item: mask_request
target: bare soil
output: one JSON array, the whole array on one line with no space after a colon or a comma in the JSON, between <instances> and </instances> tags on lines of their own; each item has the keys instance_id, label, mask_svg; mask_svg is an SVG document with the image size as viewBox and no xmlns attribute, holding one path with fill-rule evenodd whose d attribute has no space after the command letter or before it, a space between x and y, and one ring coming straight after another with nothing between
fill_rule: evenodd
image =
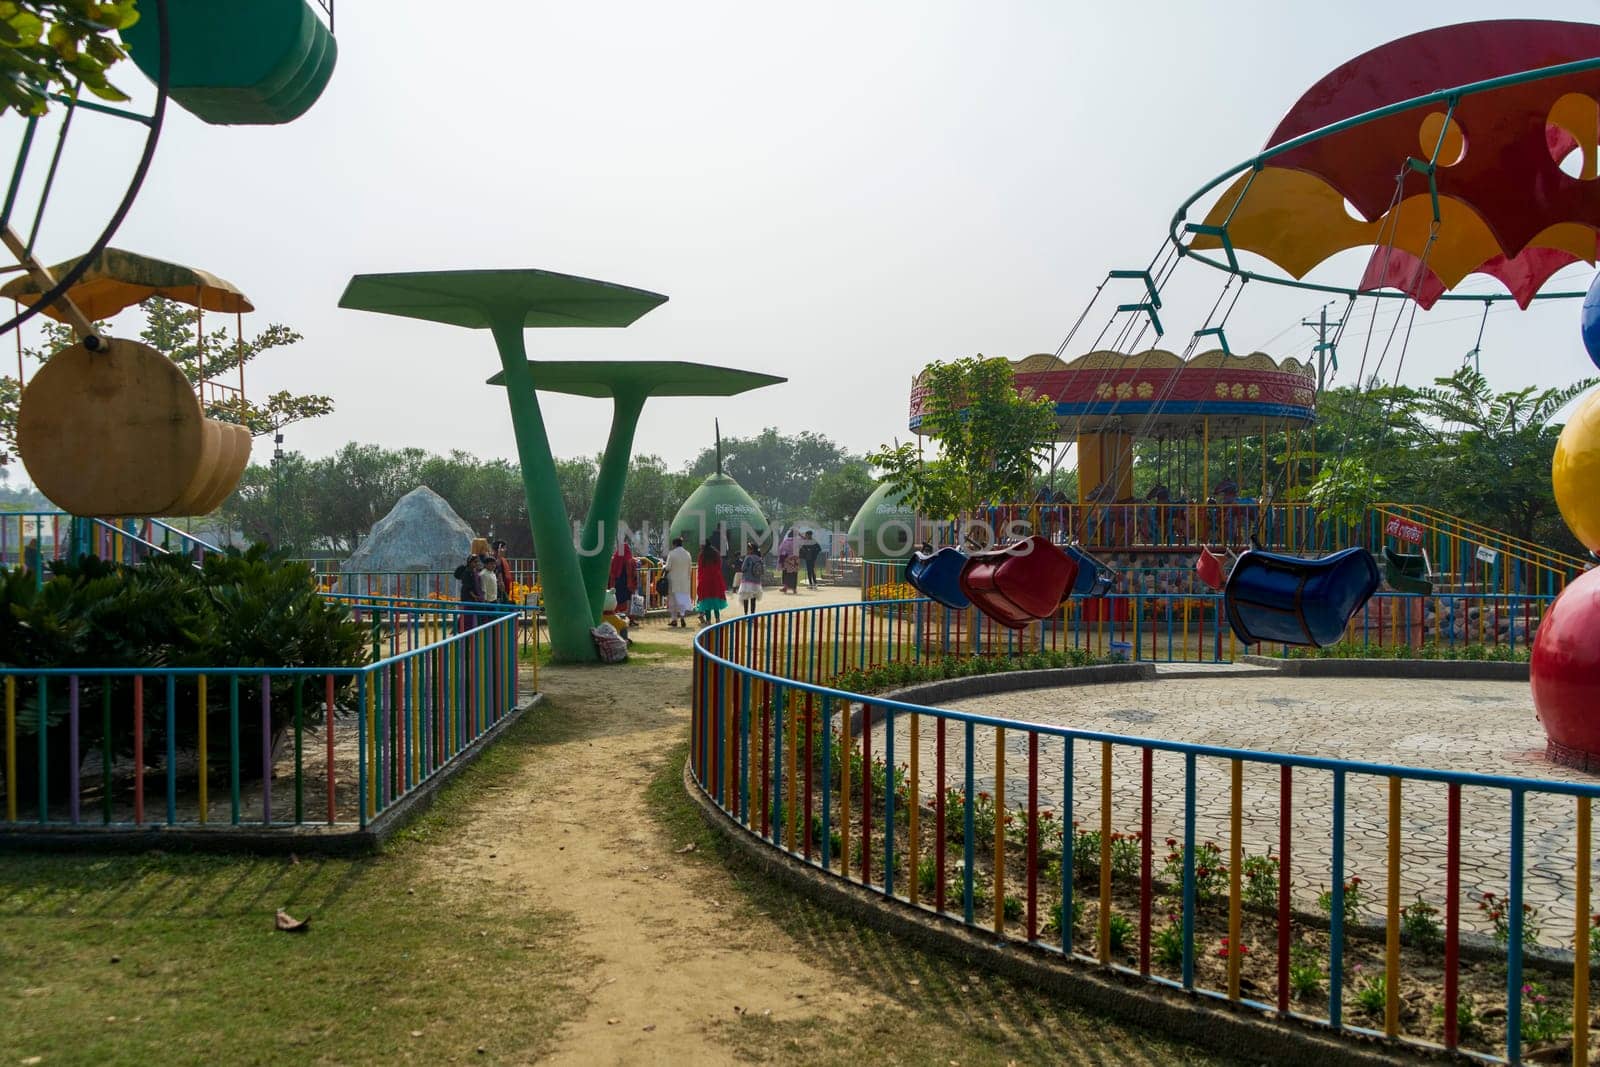
<instances>
[{"instance_id":1,"label":"bare soil","mask_svg":"<svg viewBox=\"0 0 1600 1067\"><path fill-rule=\"evenodd\" d=\"M571 982L586 1004L562 1026L546 1062L578 1064L858 1063L863 1058L936 1067L1020 1063L1212 1063L1212 1057L1043 998L1036 992L926 956L725 863L719 840L694 818L676 784L687 734L691 629L673 629L656 620L634 631L638 644L628 665L544 668L541 737L513 773L470 802L458 844L437 852L441 875L462 895L509 888L533 904L573 914ZM798 599L838 599L837 590L819 590Z\"/></svg>"},{"instance_id":2,"label":"bare soil","mask_svg":"<svg viewBox=\"0 0 1600 1067\"><path fill-rule=\"evenodd\" d=\"M687 733L690 631L655 623L639 630L641 640L670 647L666 653L643 653L624 666L545 668L540 679L546 702L534 714L558 717L565 728L495 794L476 797L467 835L451 853L451 880L465 892L484 882L507 886L578 916L572 971L588 1008L564 1027L548 1063L733 1063L741 1060L717 1031L745 1016L829 1028L875 1006L877 993L837 982L830 973L802 961L787 941L767 924L744 922L746 906L732 890L721 900L707 894L706 881L656 826L646 802L646 788Z\"/></svg>"}]
</instances>

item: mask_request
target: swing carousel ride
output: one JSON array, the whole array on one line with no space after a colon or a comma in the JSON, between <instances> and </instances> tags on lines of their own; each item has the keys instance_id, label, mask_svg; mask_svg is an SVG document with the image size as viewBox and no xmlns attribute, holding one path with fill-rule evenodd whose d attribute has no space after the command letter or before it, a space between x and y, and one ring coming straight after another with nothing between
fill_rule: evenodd
<instances>
[{"instance_id":1,"label":"swing carousel ride","mask_svg":"<svg viewBox=\"0 0 1600 1067\"><path fill-rule=\"evenodd\" d=\"M1386 332L1370 317L1356 381L1399 381L1417 312L1451 301L1531 303L1585 296L1552 283L1563 267L1596 261L1600 227L1600 26L1535 20L1498 20L1445 27L1400 38L1358 56L1321 78L1291 107L1260 151L1204 185L1177 209L1161 247L1143 269L1110 271L1056 352L1015 363L1017 387L1053 401L1061 440L1077 448L1078 497L993 508L991 529L1021 518L1030 535L1002 548L968 555L956 545L911 556L905 577L927 596L956 608L971 602L1002 625L1020 626L1056 614L1069 596L1103 593L1117 576L1088 549L1185 546L1201 582L1224 590L1229 623L1241 641L1323 646L1336 642L1382 582L1378 562L1363 544L1326 544L1331 528L1291 501L1301 496L1298 436L1315 422L1317 372L1296 360L1231 353L1225 324L1249 281L1344 297L1343 313L1314 351L1331 359L1359 302L1402 302ZM1592 571L1570 584L1541 629L1534 657L1536 699L1542 677L1576 678L1588 707L1600 707L1600 657L1592 637L1600 625L1600 592ZM1588 549L1600 550L1600 404L1592 394L1568 427L1552 471L1563 514ZM1144 345L1164 335L1163 292L1186 261L1222 272L1222 292L1181 354ZM1429 593L1428 562L1413 550L1383 544L1384 571L1396 591ZM1124 293L1085 355L1064 359L1101 296ZM1353 286L1312 276L1319 266L1354 248L1366 250L1364 268ZM1217 448L1242 459L1252 437L1259 467L1210 484ZM1135 444L1144 441L1157 469L1142 502L1133 495ZM1585 340L1600 365L1600 295L1585 303ZM1581 704L1566 694L1537 700L1544 721ZM1501 291L1463 290L1463 281L1489 278ZM910 425L918 429L922 399L913 385ZM1273 472L1269 451L1285 457ZM1228 573L1224 558L1240 548Z\"/></svg>"},{"instance_id":2,"label":"swing carousel ride","mask_svg":"<svg viewBox=\"0 0 1600 1067\"><path fill-rule=\"evenodd\" d=\"M19 274L0 289L15 309L0 331L14 331L39 312L71 327L74 341L27 378L17 333L19 403L16 447L32 480L49 499L73 515L122 518L206 514L232 491L250 458L250 432L228 415L245 409L241 316L253 306L240 290L209 273L108 247L144 183L170 101L209 125L269 125L294 121L318 100L336 65L332 0L317 0L321 15L305 0L261 0L248 4L193 0L153 0L134 13L109 10L86 18L119 36L92 35L86 48L98 67L75 78L47 65L56 41L12 44L23 74L3 102L21 118L21 135L0 218L0 237L13 258L0 272ZM144 131L130 181L86 253L47 267L35 250L53 236L41 230L65 167L85 158L97 176L106 172L108 151L131 129ZM98 322L154 295L196 307L199 381L148 344L105 336ZM138 110L104 78L103 68L125 56L152 81L155 101L148 111ZM236 315L235 360L209 354L202 324L207 310ZM52 213L73 232L83 232L82 210ZM54 144L42 169L29 164L53 129ZM97 151L86 154L73 150L88 137ZM218 376L238 368L238 385ZM101 127L71 137L90 122Z\"/></svg>"}]
</instances>

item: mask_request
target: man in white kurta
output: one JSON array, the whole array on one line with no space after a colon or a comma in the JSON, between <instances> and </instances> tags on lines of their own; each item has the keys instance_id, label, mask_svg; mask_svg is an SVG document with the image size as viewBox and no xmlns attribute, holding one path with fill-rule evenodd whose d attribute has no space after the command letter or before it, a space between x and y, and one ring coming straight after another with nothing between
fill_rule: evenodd
<instances>
[{"instance_id":1,"label":"man in white kurta","mask_svg":"<svg viewBox=\"0 0 1600 1067\"><path fill-rule=\"evenodd\" d=\"M673 547L666 556L665 568L668 585L669 626L687 627L686 616L692 606L691 555L684 546L682 537L673 539Z\"/></svg>"}]
</instances>

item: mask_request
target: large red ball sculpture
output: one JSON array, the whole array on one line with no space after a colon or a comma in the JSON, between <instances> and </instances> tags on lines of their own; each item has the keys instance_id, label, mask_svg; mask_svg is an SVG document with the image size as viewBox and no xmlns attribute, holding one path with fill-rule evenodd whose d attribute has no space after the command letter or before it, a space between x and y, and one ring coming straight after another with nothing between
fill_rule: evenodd
<instances>
[{"instance_id":1,"label":"large red ball sculpture","mask_svg":"<svg viewBox=\"0 0 1600 1067\"><path fill-rule=\"evenodd\" d=\"M1538 629L1531 656L1530 674L1535 711L1548 737L1547 756L1555 762L1593 772L1600 772L1600 569L1588 571L1569 584L1548 611Z\"/></svg>"}]
</instances>

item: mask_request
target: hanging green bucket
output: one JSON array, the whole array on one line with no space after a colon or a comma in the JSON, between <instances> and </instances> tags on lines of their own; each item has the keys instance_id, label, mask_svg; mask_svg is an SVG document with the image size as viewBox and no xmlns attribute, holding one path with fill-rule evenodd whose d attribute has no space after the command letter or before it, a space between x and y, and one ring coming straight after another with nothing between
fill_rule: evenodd
<instances>
[{"instance_id":1,"label":"hanging green bucket","mask_svg":"<svg viewBox=\"0 0 1600 1067\"><path fill-rule=\"evenodd\" d=\"M207 123L235 125L280 124L290 122L310 108L327 85L337 58L336 40L305 0L166 0L170 57L169 98ZM155 18L146 16L122 34L135 63L153 80L159 76L159 45Z\"/></svg>"}]
</instances>

